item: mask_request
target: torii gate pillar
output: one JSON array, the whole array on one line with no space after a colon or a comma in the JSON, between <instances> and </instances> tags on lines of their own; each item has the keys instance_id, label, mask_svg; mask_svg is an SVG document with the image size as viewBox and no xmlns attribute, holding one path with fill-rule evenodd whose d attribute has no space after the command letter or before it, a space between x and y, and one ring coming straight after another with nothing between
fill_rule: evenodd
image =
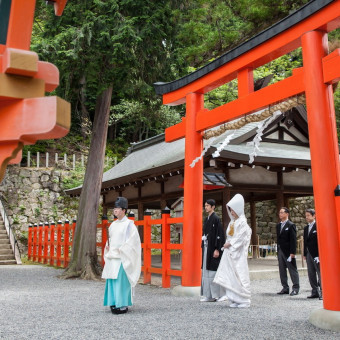
<instances>
[{"instance_id":1,"label":"torii gate pillar","mask_svg":"<svg viewBox=\"0 0 340 340\"><path fill-rule=\"evenodd\" d=\"M204 103L204 95L199 93L189 93L186 97L185 141L184 187L184 217L183 228L185 228L183 234L183 246L182 267L183 274L182 279L182 286L178 286L173 290L174 295L184 295L188 296L193 295L197 296L200 294L202 253L200 247L202 230L203 182L203 160L201 159L194 167L190 167L191 161L200 155L203 149L203 143L202 134L196 130L196 116L199 111L203 109Z\"/></svg>"},{"instance_id":2,"label":"torii gate pillar","mask_svg":"<svg viewBox=\"0 0 340 340\"><path fill-rule=\"evenodd\" d=\"M320 31L311 31L304 34L301 39L303 55L305 89L309 132L309 138L313 176L313 188L314 192L319 245L324 309L314 311L310 317L310 322L319 327L329 329L335 329L327 324L331 323L340 323L340 296L339 292L340 280L339 225L337 208L339 197L334 197L334 191L340 182L339 163L339 152L336 132L332 85L323 83L323 65L322 60L327 54L328 46L327 33Z\"/></svg>"},{"instance_id":3,"label":"torii gate pillar","mask_svg":"<svg viewBox=\"0 0 340 340\"><path fill-rule=\"evenodd\" d=\"M171 105L187 104L187 116L182 122L166 129L166 141L170 142L186 137L185 166L184 209L183 288L198 286L200 282L201 243L200 238L202 199L202 163L197 163L193 169L187 164L200 155L202 149L200 133L211 128L304 93L306 97L314 194L318 229L318 236L324 302L324 309L312 313L310 320L317 327L340 331L340 175L339 152L336 129L332 85L340 81L340 48L328 55L327 46L327 33L340 27L340 0L316 0L310 2L275 25L189 75L173 82L155 84L157 93L163 95L163 104ZM291 76L257 91L253 91L251 71L300 47L302 47L303 57L303 67L294 69ZM238 82L238 98L211 110L203 110L203 95L237 78Z\"/></svg>"}]
</instances>

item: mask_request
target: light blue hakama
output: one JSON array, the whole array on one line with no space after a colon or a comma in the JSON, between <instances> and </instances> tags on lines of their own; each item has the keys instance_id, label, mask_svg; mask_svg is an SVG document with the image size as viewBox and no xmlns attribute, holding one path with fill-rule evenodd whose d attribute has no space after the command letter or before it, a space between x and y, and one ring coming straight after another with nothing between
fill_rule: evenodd
<instances>
[{"instance_id":1,"label":"light blue hakama","mask_svg":"<svg viewBox=\"0 0 340 340\"><path fill-rule=\"evenodd\" d=\"M105 291L104 296L104 306L116 306L116 308L127 306L132 306L131 287L126 274L121 264L119 271L117 279L106 279Z\"/></svg>"}]
</instances>

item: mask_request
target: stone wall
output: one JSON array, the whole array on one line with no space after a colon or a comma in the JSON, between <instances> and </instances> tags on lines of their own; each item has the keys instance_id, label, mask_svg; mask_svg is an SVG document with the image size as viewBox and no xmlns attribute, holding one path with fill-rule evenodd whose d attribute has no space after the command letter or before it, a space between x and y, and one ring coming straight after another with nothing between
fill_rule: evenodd
<instances>
[{"instance_id":1,"label":"stone wall","mask_svg":"<svg viewBox=\"0 0 340 340\"><path fill-rule=\"evenodd\" d=\"M10 222L16 231L18 238L24 246L27 241L27 235L28 225L41 222L49 222L61 220L63 222L67 219L71 221L76 218L79 198L71 198L65 194L63 187L63 178L68 176L69 172L64 170L51 168L40 169L28 168L21 168L17 166L9 166L5 177L0 186L0 194L4 199ZM256 229L260 239L260 244L271 244L276 242L276 224L278 221L278 214L275 201L256 202ZM314 202L312 197L290 199L289 206L291 213L290 218L297 225L298 238L302 236L305 223L304 212L306 208L314 208ZM160 242L161 237L160 228L153 227L152 242ZM172 226L171 233L172 242L178 242L179 237L178 230ZM250 222L250 209L249 204L246 204L245 211L249 224ZM160 211L154 211L152 218L160 218ZM221 207L217 207L216 212L221 217ZM108 216L111 221L114 218L110 209Z\"/></svg>"},{"instance_id":2,"label":"stone wall","mask_svg":"<svg viewBox=\"0 0 340 340\"><path fill-rule=\"evenodd\" d=\"M265 201L261 202L256 202L256 231L259 236L259 240L260 244L269 244L276 243L277 238L276 235L276 224L279 222L278 213L276 206L276 201ZM305 215L305 209L310 208L314 208L314 201L313 197L303 197L299 198L289 199L290 219L292 222L296 224L297 230L297 238L299 239L303 234L303 229L306 224ZM246 204L245 211L249 224L250 222L250 208L249 204Z\"/></svg>"},{"instance_id":3,"label":"stone wall","mask_svg":"<svg viewBox=\"0 0 340 340\"><path fill-rule=\"evenodd\" d=\"M20 241L24 245L27 238L28 225L41 222L49 222L61 220L63 222L67 219L72 221L77 216L78 198L71 198L64 193L62 182L63 176L67 176L67 171L50 168L42 168L38 169L28 168L21 168L17 166L9 166L4 179L0 185L0 194L3 199L8 217L11 224L16 231L17 236Z\"/></svg>"}]
</instances>

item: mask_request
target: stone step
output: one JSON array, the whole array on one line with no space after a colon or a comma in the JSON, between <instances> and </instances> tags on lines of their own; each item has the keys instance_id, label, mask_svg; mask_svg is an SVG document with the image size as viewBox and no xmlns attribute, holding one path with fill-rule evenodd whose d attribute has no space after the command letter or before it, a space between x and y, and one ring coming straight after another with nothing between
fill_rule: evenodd
<instances>
[{"instance_id":1,"label":"stone step","mask_svg":"<svg viewBox=\"0 0 340 340\"><path fill-rule=\"evenodd\" d=\"M6 248L8 249L0 249L0 255L13 255L12 249L10 248Z\"/></svg>"},{"instance_id":2,"label":"stone step","mask_svg":"<svg viewBox=\"0 0 340 340\"><path fill-rule=\"evenodd\" d=\"M6 249L11 249L11 246L9 242L6 244L0 244L0 248L1 250Z\"/></svg>"},{"instance_id":3,"label":"stone step","mask_svg":"<svg viewBox=\"0 0 340 340\"><path fill-rule=\"evenodd\" d=\"M0 265L12 265L17 264L16 261L17 260L0 260Z\"/></svg>"},{"instance_id":4,"label":"stone step","mask_svg":"<svg viewBox=\"0 0 340 340\"><path fill-rule=\"evenodd\" d=\"M9 254L11 255L0 255L0 261L7 260L15 260L15 258L13 254Z\"/></svg>"},{"instance_id":5,"label":"stone step","mask_svg":"<svg viewBox=\"0 0 340 340\"><path fill-rule=\"evenodd\" d=\"M4 229L0 229L0 235L4 234L7 235L7 232L5 228Z\"/></svg>"},{"instance_id":6,"label":"stone step","mask_svg":"<svg viewBox=\"0 0 340 340\"><path fill-rule=\"evenodd\" d=\"M0 239L8 239L8 237L7 233L3 234L0 234Z\"/></svg>"},{"instance_id":7,"label":"stone step","mask_svg":"<svg viewBox=\"0 0 340 340\"><path fill-rule=\"evenodd\" d=\"M9 242L8 238L4 239L0 239L0 244L10 244L10 240Z\"/></svg>"}]
</instances>

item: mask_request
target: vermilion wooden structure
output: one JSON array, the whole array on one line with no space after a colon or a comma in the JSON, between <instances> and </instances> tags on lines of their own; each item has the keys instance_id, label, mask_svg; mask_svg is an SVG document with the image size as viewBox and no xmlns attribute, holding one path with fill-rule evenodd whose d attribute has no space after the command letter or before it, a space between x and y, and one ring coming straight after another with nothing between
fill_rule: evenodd
<instances>
[{"instance_id":1,"label":"vermilion wooden structure","mask_svg":"<svg viewBox=\"0 0 340 340\"><path fill-rule=\"evenodd\" d=\"M70 127L70 104L56 96L44 97L45 91L51 92L59 85L59 73L57 68L52 64L40 61L37 54L29 50L33 23L36 0L1 0L0 5L0 181L2 180L8 163L18 163L21 158L22 147L26 144L33 144L40 139L48 139L64 137L68 132ZM53 2L56 15L61 15L66 4L67 0L54 0Z\"/></svg>"},{"instance_id":2,"label":"vermilion wooden structure","mask_svg":"<svg viewBox=\"0 0 340 340\"><path fill-rule=\"evenodd\" d=\"M170 288L171 284L171 276L182 276L182 270L171 269L171 250L182 250L184 245L171 243L170 236L170 228L171 224L183 224L183 217L170 218L170 210L164 210L160 219L152 219L150 212L146 211L144 220L134 221L136 226L143 226L143 235L144 243L142 243L143 255L143 263L142 270L144 283L151 283L151 273L162 274L162 288ZM73 237L76 225L75 219L71 225L68 220L63 225L60 221L56 224L41 223L38 225L30 226L28 230L28 260L39 263L65 268L67 267L71 257L70 251L72 250ZM103 254L107 239L107 232L108 222L107 218L103 218L102 223L97 225L98 237L97 248L100 249L102 267L104 264ZM160 249L162 253L162 264L161 268L152 267L151 254L151 249ZM152 243L151 236L152 225L161 229L162 239L162 243ZM128 218L134 220L134 215Z\"/></svg>"},{"instance_id":3,"label":"vermilion wooden structure","mask_svg":"<svg viewBox=\"0 0 340 340\"><path fill-rule=\"evenodd\" d=\"M186 104L186 115L181 123L166 129L166 141L170 142L185 137L184 218L182 271L182 286L200 286L201 276L201 249L203 164L200 160L193 169L190 164L202 152L202 131L261 109L299 94L305 93L307 106L314 195L318 228L324 308L329 310L340 311L340 246L340 189L339 152L336 128L332 85L340 80L340 48L328 55L328 45L327 33L340 26L340 1L320 1L316 0L309 3L299 11L203 68L188 76L170 83L155 83L156 93L163 95L163 103L167 105ZM303 67L294 70L291 77L254 92L253 79L253 69L265 64L299 47L302 47L303 59ZM211 110L204 109L204 94L236 78L238 82L238 99Z\"/></svg>"},{"instance_id":4,"label":"vermilion wooden structure","mask_svg":"<svg viewBox=\"0 0 340 340\"><path fill-rule=\"evenodd\" d=\"M51 224L45 223L35 224L34 226L30 225L28 229L28 260L39 263L47 264L49 265L66 268L70 260L70 251L72 247L72 241L76 224L75 219L71 225L67 220L63 225L60 220L56 225L53 221Z\"/></svg>"}]
</instances>

